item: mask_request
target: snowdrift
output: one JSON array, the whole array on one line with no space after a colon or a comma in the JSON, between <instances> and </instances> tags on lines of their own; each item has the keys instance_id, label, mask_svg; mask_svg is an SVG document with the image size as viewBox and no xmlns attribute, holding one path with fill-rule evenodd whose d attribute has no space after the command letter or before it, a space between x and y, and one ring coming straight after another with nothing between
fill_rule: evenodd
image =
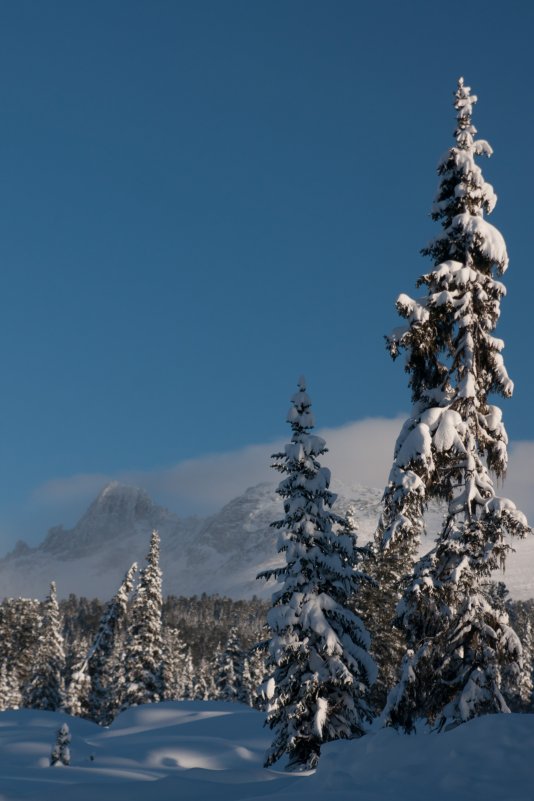
<instances>
[{"instance_id":1,"label":"snowdrift","mask_svg":"<svg viewBox=\"0 0 534 801\"><path fill-rule=\"evenodd\" d=\"M31 710L7 711L0 714L0 801L63 801L178 801L244 801L256 799L279 801L356 801L451 801L531 801L534 796L534 715L501 715L479 718L453 731L438 735L403 735L384 729L356 741L331 743L325 746L317 772L295 776L279 770L265 770L262 766L264 752L270 740L270 732L263 727L264 715L240 705L217 702L169 702L131 709L119 716L112 726L105 730L89 722L59 714ZM49 757L58 727L67 721L72 734L70 767L49 767Z\"/></svg>"}]
</instances>

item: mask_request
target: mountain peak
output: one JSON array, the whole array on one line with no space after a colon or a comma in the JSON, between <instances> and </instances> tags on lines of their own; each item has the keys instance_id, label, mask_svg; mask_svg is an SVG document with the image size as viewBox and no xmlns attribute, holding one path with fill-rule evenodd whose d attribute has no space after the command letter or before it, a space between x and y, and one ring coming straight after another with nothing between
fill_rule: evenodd
<instances>
[{"instance_id":1,"label":"mountain peak","mask_svg":"<svg viewBox=\"0 0 534 801\"><path fill-rule=\"evenodd\" d=\"M93 518L100 515L120 517L122 521L133 521L139 518L145 518L152 510L154 505L146 491L141 488L115 481L111 482L105 485L82 518L81 523L84 518Z\"/></svg>"},{"instance_id":2,"label":"mountain peak","mask_svg":"<svg viewBox=\"0 0 534 801\"><path fill-rule=\"evenodd\" d=\"M154 504L145 490L113 480L103 488L73 529L67 531L61 526L51 529L40 547L46 551L65 558L77 558L89 554L98 548L107 547L112 543L135 535L140 531L150 531L175 516Z\"/></svg>"},{"instance_id":3,"label":"mountain peak","mask_svg":"<svg viewBox=\"0 0 534 801\"><path fill-rule=\"evenodd\" d=\"M157 529L161 535L161 559L165 592L186 596L205 592L242 597L257 595L269 596L275 587L255 580L255 576L261 571L280 564L282 558L277 550L278 532L270 525L283 515L282 503L273 484L263 484L251 487L209 518L183 519L156 504L143 489L114 481L105 486L76 525L69 530L59 526L50 530L44 542L36 548L21 545L7 557L0 560L0 586L5 595L45 596L51 579L56 579L60 595L65 596L72 592L90 597L110 598L132 561L142 562L147 551L152 529ZM349 505L355 508L359 545L373 538L380 509L381 491L364 487L348 488L333 482L333 490L339 495L334 509L343 515ZM532 595L530 566L534 559L534 543L524 541L507 566L507 581L513 597L526 598ZM426 521L429 533L439 530L442 520L442 509L430 504ZM433 546L430 536L421 543L421 553Z\"/></svg>"}]
</instances>

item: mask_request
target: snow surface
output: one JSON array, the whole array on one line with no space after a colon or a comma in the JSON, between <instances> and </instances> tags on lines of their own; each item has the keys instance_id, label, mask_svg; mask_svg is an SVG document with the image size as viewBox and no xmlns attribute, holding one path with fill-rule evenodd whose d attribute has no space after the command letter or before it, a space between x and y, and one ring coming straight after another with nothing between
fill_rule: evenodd
<instances>
[{"instance_id":1,"label":"snow surface","mask_svg":"<svg viewBox=\"0 0 534 801\"><path fill-rule=\"evenodd\" d=\"M56 713L28 710L0 712L0 801L57 801L65 798L80 801L209 801L245 801L262 798L277 801L355 801L450 801L532 801L534 780L534 715L495 715L478 718L448 733L402 735L390 729L379 730L355 741L331 743L323 747L318 771L291 776L280 769L264 769L261 764L272 733L263 727L264 714L238 704L183 701L138 707L122 713L108 730L90 722ZM71 734L71 766L49 767L49 757L59 727L67 721Z\"/></svg>"}]
</instances>

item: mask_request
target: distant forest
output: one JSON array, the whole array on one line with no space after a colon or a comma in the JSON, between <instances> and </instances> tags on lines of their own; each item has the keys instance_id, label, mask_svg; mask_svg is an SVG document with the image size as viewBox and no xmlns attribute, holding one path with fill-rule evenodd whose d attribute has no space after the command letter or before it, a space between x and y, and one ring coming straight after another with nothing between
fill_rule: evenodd
<instances>
[{"instance_id":1,"label":"distant forest","mask_svg":"<svg viewBox=\"0 0 534 801\"><path fill-rule=\"evenodd\" d=\"M167 698L190 698L236 700L261 708L265 705L261 685L265 678L265 652L254 648L269 637L266 618L270 604L258 598L236 600L216 595L203 594L191 597L169 596L162 601L162 641L168 645L163 654ZM35 682L36 657L49 602L17 598L0 602L0 663L2 670L0 685L0 708L26 707L47 708L46 699L32 697L30 689ZM75 699L69 689L76 685L76 676L82 660L95 641L109 605L97 599L89 599L72 594L57 604L64 654L60 682L65 694L64 707L72 713L99 720L91 710ZM532 633L534 626L534 600L516 601L507 598L507 591L502 583L492 583L488 588L496 602L509 614L510 621L522 642L524 671L531 677L533 672L534 648ZM522 681L513 672L503 676L503 694L512 711L528 712L534 710L531 693L521 692ZM128 632L128 612L121 625L114 651L123 655ZM120 707L118 699L113 710L101 722L109 722ZM365 620L373 610L361 610ZM377 709L384 699L376 697Z\"/></svg>"},{"instance_id":2,"label":"distant forest","mask_svg":"<svg viewBox=\"0 0 534 801\"><path fill-rule=\"evenodd\" d=\"M256 597L246 600L233 600L224 596L203 594L199 596L187 597L170 595L163 600L162 611L162 628L177 629L185 646L190 649L193 661L198 664L204 659L210 660L218 647L225 648L231 629L236 629L244 654L257 643L267 637L266 616L270 603ZM95 599L79 598L73 594L58 602L63 620L63 634L68 652L75 652L77 643L84 638L93 640L107 603Z\"/></svg>"}]
</instances>

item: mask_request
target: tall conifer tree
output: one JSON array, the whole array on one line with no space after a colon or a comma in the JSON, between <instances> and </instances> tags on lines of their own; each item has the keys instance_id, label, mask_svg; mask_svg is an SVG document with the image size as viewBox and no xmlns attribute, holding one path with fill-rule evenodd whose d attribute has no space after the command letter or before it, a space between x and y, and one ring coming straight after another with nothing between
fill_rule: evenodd
<instances>
[{"instance_id":1,"label":"tall conifer tree","mask_svg":"<svg viewBox=\"0 0 534 801\"><path fill-rule=\"evenodd\" d=\"M122 698L122 709L141 704L162 701L164 696L164 684L163 677L164 669L161 614L162 610L162 577L159 565L160 539L157 531L153 531L146 566L141 572L131 608L131 620L128 630L124 656L124 680Z\"/></svg>"},{"instance_id":2,"label":"tall conifer tree","mask_svg":"<svg viewBox=\"0 0 534 801\"><path fill-rule=\"evenodd\" d=\"M224 649L220 651L218 663L216 665L215 683L217 688L217 696L222 700L231 701L242 700L243 680L243 654L238 632L236 627L232 627L229 632L226 644Z\"/></svg>"},{"instance_id":3,"label":"tall conifer tree","mask_svg":"<svg viewBox=\"0 0 534 801\"><path fill-rule=\"evenodd\" d=\"M188 681L186 665L187 652L186 645L182 639L180 632L177 628L167 626L162 629L163 657L164 700L176 700L189 697L190 689L187 685Z\"/></svg>"},{"instance_id":4,"label":"tall conifer tree","mask_svg":"<svg viewBox=\"0 0 534 801\"><path fill-rule=\"evenodd\" d=\"M326 452L325 440L311 433L314 421L305 381L301 378L288 415L293 437L283 452L275 455L275 468L285 475L277 490L284 503L284 517L272 524L280 530L278 549L285 555L285 566L259 574L264 578L276 577L282 586L273 596L273 605L267 617L272 634L268 647L267 671L273 676L267 683L268 700L267 723L276 733L265 764L270 766L285 754L289 756L288 769L303 770L316 767L322 742L362 735L370 715L367 698L376 670L368 652L369 636L360 618L349 609L349 601L363 576L356 568L362 557L352 534L337 533L344 520L330 510L336 497L329 491L330 471L320 465L318 458Z\"/></svg>"},{"instance_id":5,"label":"tall conifer tree","mask_svg":"<svg viewBox=\"0 0 534 801\"><path fill-rule=\"evenodd\" d=\"M65 657L61 623L55 583L50 584L50 592L43 604L43 615L34 660L34 667L30 682L24 693L24 705L33 708L54 711L63 708L65 700L64 678L65 664Z\"/></svg>"},{"instance_id":6,"label":"tall conifer tree","mask_svg":"<svg viewBox=\"0 0 534 801\"><path fill-rule=\"evenodd\" d=\"M8 672L18 683L18 689L22 694L28 687L35 669L35 661L42 624L41 605L38 600L21 598L14 599L6 597L0 606L0 660L8 665Z\"/></svg>"},{"instance_id":7,"label":"tall conifer tree","mask_svg":"<svg viewBox=\"0 0 534 801\"><path fill-rule=\"evenodd\" d=\"M73 669L67 695L67 709L70 714L90 718L103 725L110 725L120 706L120 680L122 670L117 658L127 616L129 596L133 588L134 578L138 566L134 562L127 572L117 592L108 604L100 620L97 632L90 647L85 652Z\"/></svg>"},{"instance_id":8,"label":"tall conifer tree","mask_svg":"<svg viewBox=\"0 0 534 801\"><path fill-rule=\"evenodd\" d=\"M391 693L385 718L410 731L417 716L425 716L440 727L453 725L485 712L508 711L499 687L501 665L513 662L520 656L520 643L508 623L506 612L495 607L483 584L497 567L502 567L510 547L505 534L523 536L529 531L526 520L511 501L496 497L493 480L504 475L507 464L507 438L500 409L489 401L491 395L511 396L513 388L502 358L503 341L493 336L505 288L497 277L507 269L508 257L502 235L483 218L496 206L495 191L484 179L475 157L493 153L487 141L476 140L471 111L477 99L460 78L455 96L457 114L456 143L439 164L440 185L431 216L442 224L442 231L423 252L434 260L434 268L417 282L427 291L418 301L401 294L396 307L408 323L388 339L393 357L404 351L416 408L399 439L393 474L401 473L401 503L390 504L398 488L393 480L386 491L386 526L382 525L381 546L385 553L405 526L403 503L410 494L405 468L416 467L411 483L423 502L432 496L446 499L448 512L436 547L417 564L397 610L409 645L400 683ZM421 530L422 504L417 502L417 529Z\"/></svg>"},{"instance_id":9,"label":"tall conifer tree","mask_svg":"<svg viewBox=\"0 0 534 801\"><path fill-rule=\"evenodd\" d=\"M8 709L18 709L21 704L21 694L19 688L18 677L7 665L6 661L3 661L0 666L0 711Z\"/></svg>"}]
</instances>

